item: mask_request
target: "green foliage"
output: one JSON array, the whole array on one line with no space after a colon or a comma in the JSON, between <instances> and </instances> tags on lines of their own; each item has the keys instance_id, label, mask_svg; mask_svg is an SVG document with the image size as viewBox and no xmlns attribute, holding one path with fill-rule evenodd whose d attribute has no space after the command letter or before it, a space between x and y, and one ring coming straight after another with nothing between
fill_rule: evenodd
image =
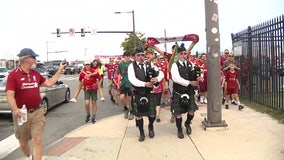
<instances>
[{"instance_id":1,"label":"green foliage","mask_svg":"<svg viewBox=\"0 0 284 160\"><path fill-rule=\"evenodd\" d=\"M126 38L125 38L124 42L121 43L121 47L122 47L124 52L127 51L130 53L133 53L137 47L138 48L142 43L143 47L143 50L146 43L146 37L144 37L145 34L138 32L140 33L136 33L135 40L135 42L136 48L134 47L134 41L133 43L134 37L132 33L128 33L127 35L129 36Z\"/></svg>"}]
</instances>

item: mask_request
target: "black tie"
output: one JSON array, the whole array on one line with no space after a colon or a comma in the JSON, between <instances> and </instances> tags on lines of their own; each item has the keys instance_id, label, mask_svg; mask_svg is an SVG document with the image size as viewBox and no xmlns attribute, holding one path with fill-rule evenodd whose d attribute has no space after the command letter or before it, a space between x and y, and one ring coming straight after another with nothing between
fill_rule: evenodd
<instances>
[{"instance_id":1,"label":"black tie","mask_svg":"<svg viewBox=\"0 0 284 160\"><path fill-rule=\"evenodd\" d=\"M184 61L183 63L183 67L187 66L186 65Z\"/></svg>"},{"instance_id":2,"label":"black tie","mask_svg":"<svg viewBox=\"0 0 284 160\"><path fill-rule=\"evenodd\" d=\"M141 70L145 76L145 72L144 65L145 64L141 63L140 62Z\"/></svg>"}]
</instances>

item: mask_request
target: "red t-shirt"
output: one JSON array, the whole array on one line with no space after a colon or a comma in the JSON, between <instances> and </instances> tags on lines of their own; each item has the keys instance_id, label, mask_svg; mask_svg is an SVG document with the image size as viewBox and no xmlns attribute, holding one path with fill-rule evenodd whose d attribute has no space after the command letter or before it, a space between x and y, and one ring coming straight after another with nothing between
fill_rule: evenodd
<instances>
[{"instance_id":1,"label":"red t-shirt","mask_svg":"<svg viewBox=\"0 0 284 160\"><path fill-rule=\"evenodd\" d=\"M105 66L107 69L108 75L108 79L113 79L113 76L116 68L118 67L117 64L105 64Z\"/></svg>"},{"instance_id":2,"label":"red t-shirt","mask_svg":"<svg viewBox=\"0 0 284 160\"><path fill-rule=\"evenodd\" d=\"M44 83L47 79L44 77L38 72L34 70L30 70L29 74L25 73L20 67L18 67L10 73L7 80L6 91L10 90L15 91L15 97L16 103L18 108L20 108L25 104L28 110L33 109L34 109L40 106L42 100L40 94L40 85Z\"/></svg>"},{"instance_id":3,"label":"red t-shirt","mask_svg":"<svg viewBox=\"0 0 284 160\"><path fill-rule=\"evenodd\" d=\"M98 87L96 82L98 81L96 80L100 80L102 79L101 74L100 76L97 72L97 74L90 76L85 75L83 81L83 85L86 90L97 90ZM84 71L87 73L93 73L97 70L96 69L90 68L89 72L88 70Z\"/></svg>"},{"instance_id":4,"label":"red t-shirt","mask_svg":"<svg viewBox=\"0 0 284 160\"><path fill-rule=\"evenodd\" d=\"M226 76L225 76L227 84L227 88L231 88L235 89L238 88L237 80L238 78L238 72L234 71L233 72L231 71L227 71L226 74Z\"/></svg>"},{"instance_id":5,"label":"red t-shirt","mask_svg":"<svg viewBox=\"0 0 284 160\"><path fill-rule=\"evenodd\" d=\"M164 79L167 81L169 80L168 77L169 79L168 74L167 68L168 66L168 62L166 61L162 62L164 61L160 62L158 62L157 65L158 68L160 68L158 69L162 71L164 75Z\"/></svg>"}]
</instances>

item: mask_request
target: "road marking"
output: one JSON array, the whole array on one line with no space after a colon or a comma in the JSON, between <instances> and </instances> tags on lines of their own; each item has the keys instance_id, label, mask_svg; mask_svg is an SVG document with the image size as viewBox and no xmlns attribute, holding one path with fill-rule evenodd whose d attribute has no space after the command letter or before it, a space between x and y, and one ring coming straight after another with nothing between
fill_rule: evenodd
<instances>
[{"instance_id":1,"label":"road marking","mask_svg":"<svg viewBox=\"0 0 284 160\"><path fill-rule=\"evenodd\" d=\"M1 147L0 154L0 159L2 159L8 155L19 147L19 143L15 136L15 134L12 134L12 135L5 139L0 142L0 149Z\"/></svg>"}]
</instances>

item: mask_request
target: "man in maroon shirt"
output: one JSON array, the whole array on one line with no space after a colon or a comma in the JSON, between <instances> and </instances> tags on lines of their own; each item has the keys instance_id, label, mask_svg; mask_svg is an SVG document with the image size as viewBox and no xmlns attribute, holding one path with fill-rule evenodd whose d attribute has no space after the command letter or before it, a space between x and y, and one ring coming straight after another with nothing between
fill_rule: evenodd
<instances>
[{"instance_id":1,"label":"man in maroon shirt","mask_svg":"<svg viewBox=\"0 0 284 160\"><path fill-rule=\"evenodd\" d=\"M28 48L23 48L18 55L20 63L19 67L18 67L9 74L6 87L7 97L8 103L12 111L13 115L15 134L16 137L19 141L20 147L22 151L28 159L41 160L42 156L42 139L45 122L44 112L40 105L41 105L40 86L43 85L50 87L57 81L66 65L62 61L56 73L53 77L49 79L45 79L40 73L32 69L32 67L36 62L36 58L38 55L34 53L34 51ZM17 119L23 116L23 113L21 113L21 109L24 104L27 108L27 122L20 126L17 123ZM29 146L29 140L32 139L34 150L31 157L31 150Z\"/></svg>"},{"instance_id":2,"label":"man in maroon shirt","mask_svg":"<svg viewBox=\"0 0 284 160\"><path fill-rule=\"evenodd\" d=\"M109 63L105 64L105 66L107 69L107 73L108 83L107 83L109 95L110 95L111 99L111 100L114 104L115 102L113 98L112 91L113 84L112 86L113 82L113 78L115 70L118 66L118 65L114 63L114 59L112 58L110 58L109 61Z\"/></svg>"}]
</instances>

